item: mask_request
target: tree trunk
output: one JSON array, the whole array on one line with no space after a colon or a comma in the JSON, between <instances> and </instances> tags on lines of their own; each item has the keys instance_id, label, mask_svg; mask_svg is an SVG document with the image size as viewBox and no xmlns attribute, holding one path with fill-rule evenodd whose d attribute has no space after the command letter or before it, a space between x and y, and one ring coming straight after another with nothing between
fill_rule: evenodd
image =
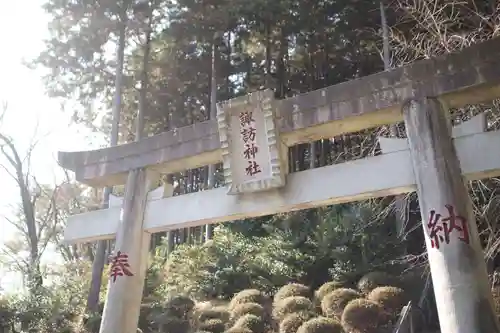
<instances>
[{"instance_id":1,"label":"tree trunk","mask_svg":"<svg viewBox=\"0 0 500 333\"><path fill-rule=\"evenodd\" d=\"M404 195L400 195L394 197L394 202L396 225L397 231L399 236L404 239L406 234L406 227L408 219L408 203L406 200ZM380 10L381 22L383 33L383 53L384 69L388 71L391 67L390 62L389 34L386 14L385 7L382 1L380 1ZM393 137L398 137L398 124L392 124L389 128L390 136Z\"/></svg>"},{"instance_id":2,"label":"tree trunk","mask_svg":"<svg viewBox=\"0 0 500 333\"><path fill-rule=\"evenodd\" d=\"M118 256L121 252L128 257L128 267L131 271L110 279L108 286L108 291L99 333L117 332L126 333L136 333L137 329L144 286L149 248L151 240L151 234L144 231L143 226L144 215L147 202L147 193L158 184L158 179L146 169L136 169L129 172L124 199L122 219L116 238L114 255ZM136 143L140 141L144 132L144 118L146 110L148 83L149 62L151 47L151 36L152 32L150 16L147 21L143 60L140 83L139 102L139 111L137 117L135 136Z\"/></svg>"},{"instance_id":3,"label":"tree trunk","mask_svg":"<svg viewBox=\"0 0 500 333\"><path fill-rule=\"evenodd\" d=\"M115 80L115 89L114 102L112 114L112 125L110 141L110 146L116 146L118 142L118 135L120 116L121 105L122 89L125 42L126 16L123 15L119 33L119 38L117 50L117 68ZM91 311L94 312L98 310L99 298L103 272L106 261L106 256L107 240L102 240L98 242L92 266L92 274L89 292L86 305L87 311ZM109 197L112 191L112 187L106 187L103 192L102 209L107 209L109 206Z\"/></svg>"},{"instance_id":4,"label":"tree trunk","mask_svg":"<svg viewBox=\"0 0 500 333\"><path fill-rule=\"evenodd\" d=\"M215 33L212 45L212 51L210 83L210 100L209 119L215 119L217 112L217 88L216 55L217 57L216 48L216 44L218 36ZM215 179L216 165L209 165L207 172L208 174L206 180L206 188L210 189L214 188ZM213 227L210 223L205 226L205 241L212 239L213 235Z\"/></svg>"}]
</instances>

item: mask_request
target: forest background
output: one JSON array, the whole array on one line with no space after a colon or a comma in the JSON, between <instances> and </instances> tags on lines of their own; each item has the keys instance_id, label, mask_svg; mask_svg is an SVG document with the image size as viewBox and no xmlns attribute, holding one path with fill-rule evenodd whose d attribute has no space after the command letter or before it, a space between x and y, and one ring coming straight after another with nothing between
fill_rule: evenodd
<instances>
[{"instance_id":1,"label":"forest background","mask_svg":"<svg viewBox=\"0 0 500 333\"><path fill-rule=\"evenodd\" d=\"M51 19L44 51L25 65L44 72L43 82L47 92L54 100L74 106L67 114L73 122L105 137L110 136L117 67L117 51L120 39L124 41L123 97L121 101L118 141L122 143L134 140L134 121L140 106L145 112L146 134L151 135L210 119L215 101L225 100L264 88L274 89L276 98L281 99L455 51L496 36L500 33L500 4L496 1L393 0L388 2L344 0L180 0L174 1L152 0L147 8L123 1L49 0L42 6ZM329 280L352 285L368 272L383 271L396 276L418 273L423 285L412 296L424 305L428 322L436 321L431 288L425 288L428 275L418 204L415 193L216 225L183 229L154 235L141 319L142 330L149 331L163 310L162 305L177 294L187 295L198 301L228 300L241 290L255 288L271 296L283 285L295 281L315 290ZM15 332L28 328L44 332L71 330L84 322L88 331L95 331L105 294L107 259L113 248L112 242L76 245L62 243L62 230L69 215L101 207L102 189L90 189L73 181L71 175L63 173L63 180L52 183L40 182L33 175L30 157L37 148L31 144L25 157L13 137L0 130L0 146L4 161L3 169L17 184L18 205L13 216L3 219L16 230L15 238L4 243L0 257L1 264L24 277L22 291L4 291L0 303L0 327ZM395 124L290 147L290 171L295 172L379 154L376 136L404 136L404 125ZM500 184L498 178L469 183L493 288L499 253ZM164 181L176 183L176 195L220 186L223 180L220 165L165 175ZM489 130L500 128L500 112L497 100L452 111L454 123L460 123L481 112L487 113ZM144 104L139 103L141 93L145 94ZM114 193L123 193L123 188L116 187Z\"/></svg>"}]
</instances>

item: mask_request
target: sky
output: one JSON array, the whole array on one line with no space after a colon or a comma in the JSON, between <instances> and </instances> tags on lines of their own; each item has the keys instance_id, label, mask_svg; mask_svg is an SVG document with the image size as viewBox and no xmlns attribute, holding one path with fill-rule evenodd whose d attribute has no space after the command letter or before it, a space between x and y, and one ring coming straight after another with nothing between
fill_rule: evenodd
<instances>
[{"instance_id":1,"label":"sky","mask_svg":"<svg viewBox=\"0 0 500 333\"><path fill-rule=\"evenodd\" d=\"M96 148L103 143L95 139L89 131L70 123L71 110L62 110L59 101L51 99L46 95L40 73L26 68L22 62L36 57L44 48L43 40L48 36L47 24L49 19L41 7L43 0L32 0L28 1L4 1L0 15L0 38L4 46L0 54L0 72L2 76L0 83L0 106L6 102L9 108L0 125L0 132L11 137L23 157L33 139L37 142L31 163L34 174L41 183L54 184L54 179L61 177L61 171L56 161L57 151L75 151ZM0 169L0 182L1 186L0 197L0 246L13 235L13 230L4 217L12 213L12 205L18 202L18 191L14 182L4 170ZM1 287L5 289L19 287L20 279L5 272L0 266L0 275ZM0 164L5 164L5 159L0 156Z\"/></svg>"}]
</instances>

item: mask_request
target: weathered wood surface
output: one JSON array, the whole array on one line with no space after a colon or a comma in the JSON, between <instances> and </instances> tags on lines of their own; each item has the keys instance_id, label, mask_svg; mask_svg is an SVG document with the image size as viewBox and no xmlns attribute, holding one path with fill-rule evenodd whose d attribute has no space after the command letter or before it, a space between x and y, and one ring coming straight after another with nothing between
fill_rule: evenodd
<instances>
[{"instance_id":1,"label":"weathered wood surface","mask_svg":"<svg viewBox=\"0 0 500 333\"><path fill-rule=\"evenodd\" d=\"M463 50L456 54L451 54L431 60L419 61L404 67L372 75L283 100L278 103L278 116L277 123L283 142L288 146L334 136L340 134L392 123L402 120L400 108L404 100L415 95L439 96L451 107L491 100L500 96L500 38L496 38ZM146 138L140 141L115 147L83 152L60 152L59 161L64 168L75 171L77 181L96 186L124 184L129 169L144 167L150 167L163 173L169 173L221 162L222 158L216 120L211 120Z\"/></svg>"},{"instance_id":2,"label":"weathered wood surface","mask_svg":"<svg viewBox=\"0 0 500 333\"><path fill-rule=\"evenodd\" d=\"M143 224L148 192L153 180L145 169L137 169L130 171L127 181L127 186L123 202L123 206L114 224L117 231L114 256L119 251L124 254L128 255L129 268L133 276L118 276L115 282L110 276L108 285L106 301L102 318L100 332L136 333L147 265L150 241L150 233L143 229ZM104 224L110 221L103 221Z\"/></svg>"},{"instance_id":3,"label":"weathered wood surface","mask_svg":"<svg viewBox=\"0 0 500 333\"><path fill-rule=\"evenodd\" d=\"M398 144L385 144L381 146L386 153L382 155L290 174L285 188L253 195L249 194L242 196L228 196L226 187L168 198L163 198L155 191L147 205L144 227L148 232L157 232L170 230L182 227L194 226L303 209L382 196L399 194L414 191L416 183L407 142L403 139L388 139L402 141ZM500 156L497 152L500 145L500 131L483 133L482 121L470 121L470 129L457 129L457 135L468 134L457 138L454 141L461 162L462 172L467 179L478 179L496 176L500 176ZM70 216L65 231L65 240L69 242L80 242L114 238L118 225L120 208L116 206L105 210L96 211ZM113 199L114 205L121 205L120 199Z\"/></svg>"},{"instance_id":4,"label":"weathered wood surface","mask_svg":"<svg viewBox=\"0 0 500 333\"><path fill-rule=\"evenodd\" d=\"M494 312L485 263L471 202L460 169L461 156L458 150L458 156L450 134L448 121L439 101L433 98L420 98L411 100L404 105L404 116L417 188L428 255L441 330L447 333L500 333L498 320ZM434 222L431 211L442 215L443 220L452 215L447 209L446 204L454 208L456 216L465 218L468 232L451 231L448 244L443 230L438 231L438 235L443 235L445 239L436 239L432 232L433 228L428 225L429 221ZM468 153L472 155L474 150L481 150L482 154L476 158L485 158L489 154L498 154L498 150L486 152L480 144L469 148ZM446 224L451 225L453 221L437 220L438 226L446 230ZM457 225L461 228L462 222L457 219Z\"/></svg>"}]
</instances>

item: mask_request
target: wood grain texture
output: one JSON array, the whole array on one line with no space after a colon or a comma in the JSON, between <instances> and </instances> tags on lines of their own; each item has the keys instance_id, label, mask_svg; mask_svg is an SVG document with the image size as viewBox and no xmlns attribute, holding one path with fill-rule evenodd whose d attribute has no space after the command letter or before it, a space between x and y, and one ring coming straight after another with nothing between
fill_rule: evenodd
<instances>
[{"instance_id":1,"label":"wood grain texture","mask_svg":"<svg viewBox=\"0 0 500 333\"><path fill-rule=\"evenodd\" d=\"M500 332L499 324L493 309L486 268L471 202L461 172L460 162L451 137L449 123L439 101L431 98L418 98L407 101L404 105L403 110L414 173L416 182L428 254L441 329L442 333L471 333ZM439 248L432 247L429 229L427 224L432 209L446 217L448 214L445 205L450 205L454 207L457 215L465 217L468 221L469 237L469 244L460 240L456 233L451 233L449 244L442 242Z\"/></svg>"},{"instance_id":2,"label":"wood grain texture","mask_svg":"<svg viewBox=\"0 0 500 333\"><path fill-rule=\"evenodd\" d=\"M114 254L118 251L128 255L130 270L134 276L119 276L115 281L109 280L104 310L99 333L136 333L138 322L144 284L150 240L150 233L143 230L143 222L149 188L154 182L145 169L137 169L129 172L122 210L121 210Z\"/></svg>"}]
</instances>

